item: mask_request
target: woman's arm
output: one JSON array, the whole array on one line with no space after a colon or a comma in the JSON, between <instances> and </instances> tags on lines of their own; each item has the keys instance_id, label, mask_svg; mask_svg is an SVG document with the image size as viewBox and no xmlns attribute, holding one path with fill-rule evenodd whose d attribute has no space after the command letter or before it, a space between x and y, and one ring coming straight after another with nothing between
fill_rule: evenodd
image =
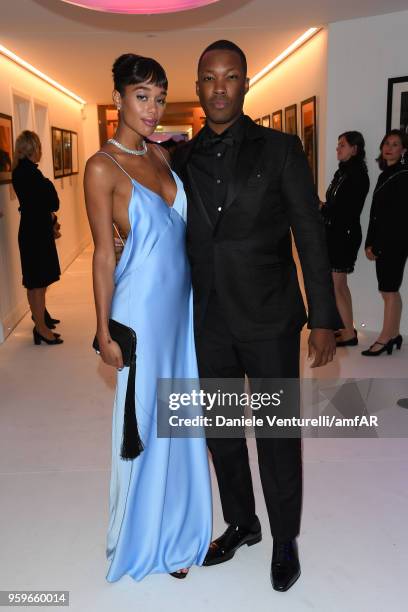
<instances>
[{"instance_id":1,"label":"woman's arm","mask_svg":"<svg viewBox=\"0 0 408 612\"><path fill-rule=\"evenodd\" d=\"M333 185L337 184L339 176L339 171L337 170L334 175L329 187L328 188L325 195L325 201L319 200L319 209L322 216L326 225L330 225L332 220L332 214L335 203L332 199L332 193L334 189Z\"/></svg>"},{"instance_id":2,"label":"woman's arm","mask_svg":"<svg viewBox=\"0 0 408 612\"><path fill-rule=\"evenodd\" d=\"M323 216L333 224L340 228L347 228L359 223L361 214L369 188L369 181L368 174L364 173L357 175L345 175L340 185L338 186L334 200L331 206L322 211Z\"/></svg>"},{"instance_id":3,"label":"woman's arm","mask_svg":"<svg viewBox=\"0 0 408 612\"><path fill-rule=\"evenodd\" d=\"M93 268L93 283L97 322L97 333L102 359L106 363L117 368L123 368L122 354L119 345L111 339L109 332L108 324L114 287L114 272L116 264L112 229L113 217L113 199L114 185L111 168L107 168L105 160L100 156L94 156L87 162L84 179L85 196L87 212L94 243Z\"/></svg>"},{"instance_id":4,"label":"woman's arm","mask_svg":"<svg viewBox=\"0 0 408 612\"><path fill-rule=\"evenodd\" d=\"M55 212L59 210L59 199L58 194L52 181L45 177L39 169L34 167L35 168L33 177L34 183L34 191L38 194L39 198L48 208L50 212Z\"/></svg>"},{"instance_id":5,"label":"woman's arm","mask_svg":"<svg viewBox=\"0 0 408 612\"><path fill-rule=\"evenodd\" d=\"M45 194L47 202L49 206L51 212L55 212L59 210L59 198L57 192L53 183L48 179L44 178L44 182L43 187Z\"/></svg>"},{"instance_id":6,"label":"woman's arm","mask_svg":"<svg viewBox=\"0 0 408 612\"><path fill-rule=\"evenodd\" d=\"M12 178L13 185L20 203L20 210L25 213L38 215L38 213L47 214L51 212L59 211L59 197L54 185L49 179L45 178L41 171L31 163L29 166L25 165L20 165L13 171Z\"/></svg>"},{"instance_id":7,"label":"woman's arm","mask_svg":"<svg viewBox=\"0 0 408 612\"><path fill-rule=\"evenodd\" d=\"M347 227L351 224L356 224L360 223L360 218L370 186L368 174L366 173L352 175L347 177L344 184L340 187L339 194L340 198L338 212L339 221L342 225Z\"/></svg>"},{"instance_id":8,"label":"woman's arm","mask_svg":"<svg viewBox=\"0 0 408 612\"><path fill-rule=\"evenodd\" d=\"M373 197L370 211L369 224L366 237L365 244L365 252L368 259L372 260L377 259L372 250L374 241L374 218L375 202Z\"/></svg>"},{"instance_id":9,"label":"woman's arm","mask_svg":"<svg viewBox=\"0 0 408 612\"><path fill-rule=\"evenodd\" d=\"M407 250L408 204L408 169L395 174L378 194L381 206L378 207L377 216L379 238L381 243L380 247L382 251L395 252L403 252Z\"/></svg>"}]
</instances>

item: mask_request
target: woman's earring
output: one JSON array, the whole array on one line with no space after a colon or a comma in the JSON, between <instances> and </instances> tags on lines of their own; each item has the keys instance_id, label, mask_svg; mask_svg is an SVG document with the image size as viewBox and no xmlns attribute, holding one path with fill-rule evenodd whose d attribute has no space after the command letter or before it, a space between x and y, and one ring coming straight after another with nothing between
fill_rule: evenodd
<instances>
[{"instance_id":1,"label":"woman's earring","mask_svg":"<svg viewBox=\"0 0 408 612\"><path fill-rule=\"evenodd\" d=\"M406 160L405 155L404 153L401 157L400 163L403 165L407 164L406 163Z\"/></svg>"}]
</instances>

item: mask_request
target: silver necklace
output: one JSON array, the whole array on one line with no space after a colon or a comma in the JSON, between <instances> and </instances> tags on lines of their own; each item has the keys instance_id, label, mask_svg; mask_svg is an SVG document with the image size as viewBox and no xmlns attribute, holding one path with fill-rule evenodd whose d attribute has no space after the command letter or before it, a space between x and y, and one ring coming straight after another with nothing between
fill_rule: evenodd
<instances>
[{"instance_id":1,"label":"silver necklace","mask_svg":"<svg viewBox=\"0 0 408 612\"><path fill-rule=\"evenodd\" d=\"M126 147L115 139L114 138L110 138L107 142L112 144L114 145L124 152L132 155L141 156L146 154L147 152L147 145L145 141L146 140L142 140L142 149L131 149Z\"/></svg>"}]
</instances>

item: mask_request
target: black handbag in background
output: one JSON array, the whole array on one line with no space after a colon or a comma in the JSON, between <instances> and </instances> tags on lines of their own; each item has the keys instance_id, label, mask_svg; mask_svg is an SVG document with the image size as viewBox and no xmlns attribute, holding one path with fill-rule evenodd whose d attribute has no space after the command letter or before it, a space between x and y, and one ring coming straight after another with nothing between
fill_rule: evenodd
<instances>
[{"instance_id":1,"label":"black handbag in background","mask_svg":"<svg viewBox=\"0 0 408 612\"><path fill-rule=\"evenodd\" d=\"M109 319L109 332L111 337L120 347L122 353L123 363L125 367L129 367L129 373L127 387L125 404L123 434L121 450L121 455L122 459L129 460L136 458L143 450L143 444L139 435L137 423L135 403L136 350L137 340L135 331L129 327L112 319ZM92 346L97 353L100 352L98 340L95 336Z\"/></svg>"}]
</instances>

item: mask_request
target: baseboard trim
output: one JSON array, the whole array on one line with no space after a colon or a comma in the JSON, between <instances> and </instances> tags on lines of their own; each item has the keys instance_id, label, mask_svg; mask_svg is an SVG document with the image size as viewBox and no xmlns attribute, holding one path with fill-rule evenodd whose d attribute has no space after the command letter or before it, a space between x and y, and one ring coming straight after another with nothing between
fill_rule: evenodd
<instances>
[{"instance_id":1,"label":"baseboard trim","mask_svg":"<svg viewBox=\"0 0 408 612\"><path fill-rule=\"evenodd\" d=\"M14 307L3 319L0 324L0 344L6 340L6 339L12 332L17 325L24 317L29 309L28 300L24 299Z\"/></svg>"}]
</instances>

